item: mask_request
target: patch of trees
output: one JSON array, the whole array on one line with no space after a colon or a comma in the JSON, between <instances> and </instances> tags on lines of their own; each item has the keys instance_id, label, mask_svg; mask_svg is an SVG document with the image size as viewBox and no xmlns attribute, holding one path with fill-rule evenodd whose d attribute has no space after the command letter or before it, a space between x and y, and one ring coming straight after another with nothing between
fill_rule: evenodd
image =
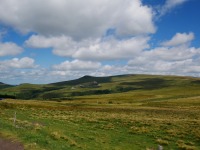
<instances>
[{"instance_id":1,"label":"patch of trees","mask_svg":"<svg viewBox=\"0 0 200 150\"><path fill-rule=\"evenodd\" d=\"M170 81L159 78L148 78L144 79L142 81L132 82L123 82L119 84L123 86L124 86L128 85L126 86L134 86L139 88L137 89L151 90L163 88L169 86L169 84L168 86L169 82Z\"/></svg>"},{"instance_id":2,"label":"patch of trees","mask_svg":"<svg viewBox=\"0 0 200 150\"><path fill-rule=\"evenodd\" d=\"M50 87L46 86L47 87L43 87L42 92L46 92L49 91L47 92L52 91L62 89L63 87L58 86L54 86Z\"/></svg>"},{"instance_id":3,"label":"patch of trees","mask_svg":"<svg viewBox=\"0 0 200 150\"><path fill-rule=\"evenodd\" d=\"M63 99L63 95L59 93L51 92L53 93L46 93L42 95L42 99L45 100L52 100Z\"/></svg>"},{"instance_id":4,"label":"patch of trees","mask_svg":"<svg viewBox=\"0 0 200 150\"><path fill-rule=\"evenodd\" d=\"M92 90L80 92L73 92L72 91L71 96L78 96L91 95L95 95L108 94L112 93L112 91L108 89L104 89L106 90Z\"/></svg>"},{"instance_id":5,"label":"patch of trees","mask_svg":"<svg viewBox=\"0 0 200 150\"><path fill-rule=\"evenodd\" d=\"M0 98L7 98L16 99L16 96L12 95L4 94L0 94Z\"/></svg>"},{"instance_id":6,"label":"patch of trees","mask_svg":"<svg viewBox=\"0 0 200 150\"><path fill-rule=\"evenodd\" d=\"M42 92L39 90L23 90L15 96L17 97L15 98L19 99L23 99L28 100L33 99L38 97L38 95Z\"/></svg>"},{"instance_id":7,"label":"patch of trees","mask_svg":"<svg viewBox=\"0 0 200 150\"><path fill-rule=\"evenodd\" d=\"M132 87L128 86L124 87L125 86L116 86L115 91L115 92L119 93L117 92L126 92L134 90L138 90L139 88Z\"/></svg>"},{"instance_id":8,"label":"patch of trees","mask_svg":"<svg viewBox=\"0 0 200 150\"><path fill-rule=\"evenodd\" d=\"M79 92L75 91L77 92L72 92L70 96L78 96L93 95L97 95L108 94L115 93L126 92L134 90L137 90L138 88L127 86L129 87L117 86L115 89L111 90L112 89L97 90L91 90Z\"/></svg>"},{"instance_id":9,"label":"patch of trees","mask_svg":"<svg viewBox=\"0 0 200 150\"><path fill-rule=\"evenodd\" d=\"M196 84L200 84L200 80L195 80L190 83Z\"/></svg>"}]
</instances>

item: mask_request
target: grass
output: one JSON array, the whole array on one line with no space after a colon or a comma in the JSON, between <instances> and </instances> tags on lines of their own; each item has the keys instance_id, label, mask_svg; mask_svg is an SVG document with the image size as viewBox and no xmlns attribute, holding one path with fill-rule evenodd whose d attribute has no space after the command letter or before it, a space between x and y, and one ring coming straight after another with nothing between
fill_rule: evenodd
<instances>
[{"instance_id":1,"label":"grass","mask_svg":"<svg viewBox=\"0 0 200 150\"><path fill-rule=\"evenodd\" d=\"M171 96L175 96L179 97L186 94L194 96L200 94L199 90L200 82L198 78L187 77L167 76L143 75L123 75L121 76L101 77L97 77L85 76L81 78L75 80L67 81L56 83L42 85L28 84L23 84L16 86L11 86L7 88L0 89L0 95L8 97L9 95L13 97L13 96L19 99L25 99L48 100L72 100L77 99L78 95L81 98L86 98L93 97L98 98L96 95L103 97L106 96L107 98L110 94L111 100L117 101L116 96L123 94L123 100L130 99L128 92L132 96L137 100L141 100L142 97L145 100L151 98L151 99L156 98L166 98ZM95 80L98 85L93 86L92 82L93 83Z\"/></svg>"},{"instance_id":2,"label":"grass","mask_svg":"<svg viewBox=\"0 0 200 150\"><path fill-rule=\"evenodd\" d=\"M112 78L112 82L101 83L100 89L115 89L116 86L131 86L139 89L125 92L116 92L108 94L96 95L73 96L73 100L45 101L33 100L15 100L7 99L0 102L0 135L3 137L17 140L25 145L25 149L32 150L39 150L43 149L50 150L63 150L67 149L72 150L84 149L86 150L101 149L126 150L157 149L158 145L162 145L164 149L173 150L200 150L200 86L198 78L165 76L150 76L143 75L139 76L119 76ZM56 89L61 93L65 91L68 95L72 88L66 86L64 89ZM17 114L16 125L14 125L13 120L15 111ZM88 89L75 89L80 92L90 90ZM159 82L154 86L145 84L154 84L154 82ZM47 91L51 93L55 91ZM34 88L38 88L36 85Z\"/></svg>"},{"instance_id":3,"label":"grass","mask_svg":"<svg viewBox=\"0 0 200 150\"><path fill-rule=\"evenodd\" d=\"M80 104L71 102L44 102L38 101L6 100L0 102L0 113L1 117L0 122L0 134L9 138L15 138L25 144L26 149L97 149L138 149L156 148L158 144L163 146L166 149L200 149L200 115L200 105L189 105L187 103L191 104L193 99L182 99L181 97L180 101L184 101L186 105L179 107L179 99L156 102L159 106L155 105L154 102L145 104L147 106L140 105L140 106L132 104L130 105L118 104L84 104L83 106L80 100ZM13 118L15 110L17 113L17 119L16 123L17 127L13 126ZM199 99L195 99L196 104Z\"/></svg>"}]
</instances>

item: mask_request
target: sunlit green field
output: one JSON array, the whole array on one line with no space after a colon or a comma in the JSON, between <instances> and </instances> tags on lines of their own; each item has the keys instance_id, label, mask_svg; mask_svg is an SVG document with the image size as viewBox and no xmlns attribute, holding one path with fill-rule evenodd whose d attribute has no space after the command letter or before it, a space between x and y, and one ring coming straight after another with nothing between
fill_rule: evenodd
<instances>
[{"instance_id":1,"label":"sunlit green field","mask_svg":"<svg viewBox=\"0 0 200 150\"><path fill-rule=\"evenodd\" d=\"M26 149L45 149L49 150L58 149L123 149L144 149L157 148L158 145L162 145L166 149L186 149L184 150L200 149L200 97L195 97L191 98L183 98L158 102L146 103L121 104L106 102L99 104L92 103L88 104L86 102L78 101L76 103L70 102L52 102L24 101L6 100L0 102L0 131L1 135L7 138L13 138L23 143ZM13 120L15 111L17 114L15 126Z\"/></svg>"},{"instance_id":2,"label":"sunlit green field","mask_svg":"<svg viewBox=\"0 0 200 150\"><path fill-rule=\"evenodd\" d=\"M122 85L129 85L133 82L137 82L134 86L143 86L143 89L139 89L126 92L119 92L108 94L94 95L76 96L71 100L58 100L54 101L34 100L16 100L6 99L0 101L0 136L6 138L15 140L22 143L27 150L39 150L43 149L50 150L75 150L79 149L92 150L96 150L100 149L105 150L148 150L157 149L158 145L163 146L164 150L200 150L200 88L199 79L169 77L164 79L170 81L165 85L159 86L155 84L150 86L137 83L140 79L132 80L130 84L130 77L124 78L114 78L112 83L107 83L99 88L112 88L115 82ZM14 115L16 111L16 121L14 124Z\"/></svg>"}]
</instances>

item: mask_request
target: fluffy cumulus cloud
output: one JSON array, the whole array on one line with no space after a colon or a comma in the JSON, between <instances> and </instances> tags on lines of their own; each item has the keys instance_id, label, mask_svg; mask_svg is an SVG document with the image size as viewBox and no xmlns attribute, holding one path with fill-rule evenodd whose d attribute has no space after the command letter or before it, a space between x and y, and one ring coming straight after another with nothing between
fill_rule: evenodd
<instances>
[{"instance_id":1,"label":"fluffy cumulus cloud","mask_svg":"<svg viewBox=\"0 0 200 150\"><path fill-rule=\"evenodd\" d=\"M143 51L139 57L136 57L128 62L128 67L133 68L131 69L136 69L140 72L153 73L165 74L169 74L192 75L200 73L199 67L200 53L200 48L191 47L189 43L190 43L190 41L194 39L194 34L192 33L187 34L185 33L177 33L171 40L164 42L162 47L160 47L146 51Z\"/></svg>"},{"instance_id":2,"label":"fluffy cumulus cloud","mask_svg":"<svg viewBox=\"0 0 200 150\"><path fill-rule=\"evenodd\" d=\"M71 61L66 61L58 65L54 65L53 67L55 70L72 71L81 70L79 71L84 70L94 70L98 69L101 65L100 63L96 62L87 61L73 60L74 61L69 62Z\"/></svg>"},{"instance_id":3,"label":"fluffy cumulus cloud","mask_svg":"<svg viewBox=\"0 0 200 150\"><path fill-rule=\"evenodd\" d=\"M102 68L102 67L101 63L97 62L86 61L74 60L72 61L66 61L52 67L53 69L49 72L52 76L56 77L56 76L64 80L66 80L78 78L85 75L94 75L98 70Z\"/></svg>"},{"instance_id":4,"label":"fluffy cumulus cloud","mask_svg":"<svg viewBox=\"0 0 200 150\"><path fill-rule=\"evenodd\" d=\"M195 47L190 47L183 45L181 45L181 46L169 48L165 47L161 47L154 49L151 50L143 53L146 57L152 58L155 59L155 57L158 59L170 61L175 61L184 60L190 58L191 58L196 55L199 54L199 49L193 48Z\"/></svg>"},{"instance_id":5,"label":"fluffy cumulus cloud","mask_svg":"<svg viewBox=\"0 0 200 150\"><path fill-rule=\"evenodd\" d=\"M1 70L6 70L15 68L18 69L29 69L34 68L37 66L34 64L35 60L34 59L27 57L25 57L20 59L18 58L14 58L10 60L0 61L0 66Z\"/></svg>"},{"instance_id":6,"label":"fluffy cumulus cloud","mask_svg":"<svg viewBox=\"0 0 200 150\"><path fill-rule=\"evenodd\" d=\"M74 57L80 59L84 59L89 60L87 59L98 60L114 60L125 59L129 59L133 57L138 54L145 49L149 48L148 42L149 38L150 37L146 37L143 36L139 37L135 37L125 40L119 40L121 41L112 38L105 41L97 40L93 42L88 42L91 44L87 44L84 46L78 48L80 49L77 50L73 56Z\"/></svg>"},{"instance_id":7,"label":"fluffy cumulus cloud","mask_svg":"<svg viewBox=\"0 0 200 150\"><path fill-rule=\"evenodd\" d=\"M126 39L118 40L112 37L108 37L104 39L90 39L84 40L77 42L68 37L64 36L56 37L48 37L36 35L32 36L27 42L26 40L26 45L37 48L45 48L52 47L54 54L61 56L70 57L75 60L63 62L52 67L53 71L51 71L51 75L63 77L63 80L67 77L73 76L78 77L82 76L86 74L100 76L128 73L144 73L165 74L194 75L198 75L199 71L200 48L191 47L191 42L195 37L194 33L176 33L172 38L166 41L162 42L161 46L151 49L148 43L150 38L147 36L138 36ZM117 61L123 59L128 60L128 63L123 65L102 65L100 62L104 60L113 60Z\"/></svg>"},{"instance_id":8,"label":"fluffy cumulus cloud","mask_svg":"<svg viewBox=\"0 0 200 150\"><path fill-rule=\"evenodd\" d=\"M0 41L0 57L3 56L13 55L17 55L20 54L23 50L24 49L20 47L14 43L10 42L1 43Z\"/></svg>"},{"instance_id":9,"label":"fluffy cumulus cloud","mask_svg":"<svg viewBox=\"0 0 200 150\"><path fill-rule=\"evenodd\" d=\"M104 60L123 59L130 58L134 56L134 55L138 55L142 50L149 48L148 42L150 38L147 36L138 36L130 38L123 40L119 40L115 38L111 37L101 40L103 39L90 39L82 40L81 42L77 42L66 36L54 37L46 37L37 35L33 35L30 39L26 41L26 45L30 47L37 48L47 48L52 47L53 49L53 53L59 56L77 58L75 59L88 60Z\"/></svg>"},{"instance_id":10,"label":"fluffy cumulus cloud","mask_svg":"<svg viewBox=\"0 0 200 150\"><path fill-rule=\"evenodd\" d=\"M70 57L74 54L77 48L79 44L80 45L82 44L79 42L73 41L70 37L62 35L62 36L47 37L40 35L33 35L25 42L26 44L26 46L34 48L53 48L53 53L59 56Z\"/></svg>"},{"instance_id":11,"label":"fluffy cumulus cloud","mask_svg":"<svg viewBox=\"0 0 200 150\"><path fill-rule=\"evenodd\" d=\"M25 49L28 47L35 48L51 48L54 55L66 57L66 61L63 62L43 71L43 68L39 69L43 73L52 75L71 76L77 77L81 75L89 74L98 75L107 75L109 67L114 68L114 66L103 66L102 61L106 60L110 61L115 60L129 59L133 56L137 55L145 49L149 48L148 40L150 39L149 34L156 33L156 28L153 20L154 18L153 8L143 5L141 0L83 0L43 0L42 2L39 0L22 0L18 1L14 0L2 0L0 3L0 22L14 30L25 35L32 34L24 43ZM15 58L0 62L1 70L0 75L4 74L8 69L12 70L14 75L24 77L25 74L38 77L39 75L43 76L45 74L38 74L38 67L34 63L34 59L26 57L21 59ZM20 54L23 50L22 48L13 43L0 43L0 56L16 55ZM31 72L23 71L27 68L32 68ZM114 31L113 35L109 36L107 32ZM0 37L4 34L2 33Z\"/></svg>"},{"instance_id":12,"label":"fluffy cumulus cloud","mask_svg":"<svg viewBox=\"0 0 200 150\"><path fill-rule=\"evenodd\" d=\"M191 32L191 33L186 34L188 33L177 33L171 40L163 42L162 45L165 46L175 46L189 43L190 42L194 39L194 33Z\"/></svg>"},{"instance_id":13,"label":"fluffy cumulus cloud","mask_svg":"<svg viewBox=\"0 0 200 150\"><path fill-rule=\"evenodd\" d=\"M198 63L191 59L182 60L178 61L166 61L159 59L155 60L146 58L139 58L142 59L147 59L145 60L149 62L148 63L140 62L140 64L135 62L137 61L135 60L130 60L127 66L129 69L130 70L136 70L136 72L141 73L145 73L162 74L166 74L183 75L197 75L199 74L199 70L196 69L200 67L199 66Z\"/></svg>"},{"instance_id":14,"label":"fluffy cumulus cloud","mask_svg":"<svg viewBox=\"0 0 200 150\"><path fill-rule=\"evenodd\" d=\"M142 0L48 0L22 0L18 1L14 0L1 0L0 5L0 22L6 26L10 27L19 33L23 33L29 38L24 41L24 45L21 47L14 43L2 40L6 32L0 31L0 56L14 56L23 52L23 47L28 50L31 46L31 52L35 49L42 49L46 48L51 49L53 54L52 58L64 57L66 60L53 65L48 68L43 68L36 66L34 58L25 57L20 59L16 58L9 60L0 61L0 79L8 78L22 82L29 81L34 78L38 84L40 82L47 83L62 80L74 79L87 74L97 76L102 76L118 74L137 73L171 74L192 75L198 76L200 73L200 48L192 47L191 44L195 37L194 33L176 33L172 38L162 42L153 48L151 46L151 34L156 33L156 27L154 23L155 19L164 15L177 6L178 6L190 0L166 0L164 5L160 7L159 14L155 14L153 7L143 5ZM37 51L35 57L37 58Z\"/></svg>"},{"instance_id":15,"label":"fluffy cumulus cloud","mask_svg":"<svg viewBox=\"0 0 200 150\"><path fill-rule=\"evenodd\" d=\"M45 81L45 79L41 77L44 76L48 73L44 71L44 69L37 67L39 66L35 64L35 60L31 58L27 57L22 57L24 58L15 58L8 60L0 61L0 81L12 84L18 84L26 82L33 82L40 83L38 79L40 79L40 81Z\"/></svg>"},{"instance_id":16,"label":"fluffy cumulus cloud","mask_svg":"<svg viewBox=\"0 0 200 150\"><path fill-rule=\"evenodd\" d=\"M60 35L61 33L67 35L72 38L77 40L92 37L99 37L106 33L107 30L112 28L116 29L116 33L120 36L129 35L133 35L151 33L155 33L155 27L153 21L153 12L151 8L143 5L142 4L141 0L94 0L51 0L28 0L30 1L24 0L17 1L15 0L2 0L0 7L0 21L6 24L15 28L23 33L34 32L44 35Z\"/></svg>"},{"instance_id":17,"label":"fluffy cumulus cloud","mask_svg":"<svg viewBox=\"0 0 200 150\"><path fill-rule=\"evenodd\" d=\"M40 68L34 69L10 69L12 68L8 69L8 68L5 70L0 69L0 75L1 73L0 80L0 81L5 82L9 84L13 84L30 83L38 83L36 84L48 83L52 82L53 81L51 80L56 81L60 79L60 77L53 80L54 79L47 69Z\"/></svg>"}]
</instances>

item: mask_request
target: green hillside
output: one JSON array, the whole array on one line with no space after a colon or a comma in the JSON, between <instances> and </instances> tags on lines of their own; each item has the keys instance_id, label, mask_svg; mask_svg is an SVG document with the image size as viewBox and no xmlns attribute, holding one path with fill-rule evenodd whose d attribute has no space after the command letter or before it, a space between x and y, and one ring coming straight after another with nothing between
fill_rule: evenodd
<instances>
[{"instance_id":1,"label":"green hillside","mask_svg":"<svg viewBox=\"0 0 200 150\"><path fill-rule=\"evenodd\" d=\"M171 96L172 97L176 96L181 97L186 97L192 95L200 95L199 88L200 90L200 79L198 78L187 77L171 76L146 75L145 75L118 75L120 76L99 77L85 76L75 80L61 82L42 85L28 84L23 84L16 86L12 86L5 88L0 89L0 95L9 95L14 97L18 99L27 99L50 100L71 100L75 98L83 99L86 97L96 97L96 95L102 96L107 97L112 93L112 97L119 96L121 92L128 96L133 95L145 95L145 93L151 97L157 99L158 97L166 99ZM159 91L163 91L164 94L158 96L155 92L159 93Z\"/></svg>"},{"instance_id":2,"label":"green hillside","mask_svg":"<svg viewBox=\"0 0 200 150\"><path fill-rule=\"evenodd\" d=\"M148 75L124 75L120 76L100 77L85 76L76 80L41 85L29 84L23 84L16 86L5 88L0 90L1 94L15 96L18 100L6 99L0 100L0 138L13 139L23 144L25 149L30 150L41 150L45 149L52 150L78 150L82 149L87 150L99 150L103 149L108 150L112 149L127 150L147 150L158 149L158 146L162 146L164 150L200 150L200 79L191 77L170 76ZM14 118L16 113L16 121Z\"/></svg>"},{"instance_id":3,"label":"green hillside","mask_svg":"<svg viewBox=\"0 0 200 150\"><path fill-rule=\"evenodd\" d=\"M80 78L79 79L67 81L54 83L53 83L49 85L60 86L64 86L68 85L71 86L75 86L81 84L90 82L95 81L99 83L104 83L111 82L112 77L98 77L88 76L84 76Z\"/></svg>"},{"instance_id":4,"label":"green hillside","mask_svg":"<svg viewBox=\"0 0 200 150\"><path fill-rule=\"evenodd\" d=\"M0 89L4 89L7 88L12 87L12 85L10 85L0 82Z\"/></svg>"},{"instance_id":5,"label":"green hillside","mask_svg":"<svg viewBox=\"0 0 200 150\"><path fill-rule=\"evenodd\" d=\"M0 82L0 94L0 98L15 98L15 96L13 96L10 92L6 93L8 92L3 93L5 92L1 92L3 89L8 89L9 92L9 88L13 87L14 86L10 85ZM5 91L6 91L7 90L5 90Z\"/></svg>"}]
</instances>

